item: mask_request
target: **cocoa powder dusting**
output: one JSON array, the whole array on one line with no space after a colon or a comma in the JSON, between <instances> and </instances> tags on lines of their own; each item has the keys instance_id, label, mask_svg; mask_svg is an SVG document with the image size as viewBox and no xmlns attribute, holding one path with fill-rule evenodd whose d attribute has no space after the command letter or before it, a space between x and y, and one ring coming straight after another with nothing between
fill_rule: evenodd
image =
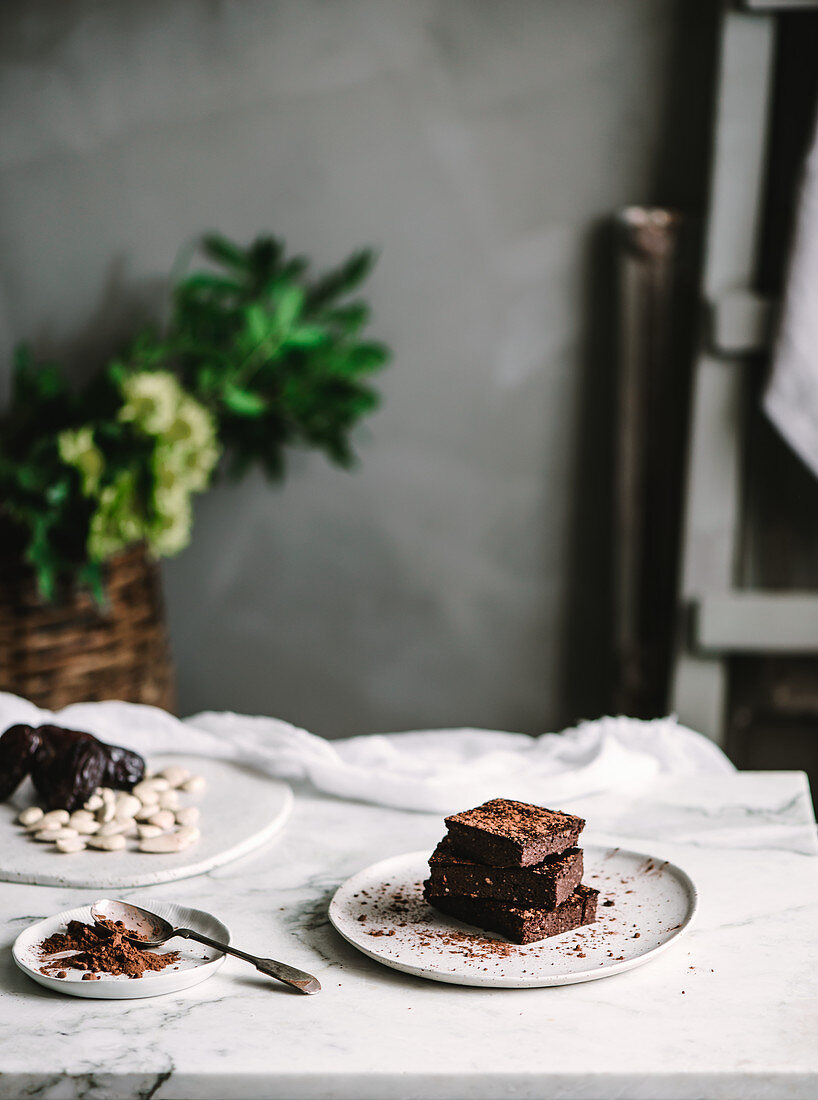
<instances>
[{"instance_id":1,"label":"cocoa powder dusting","mask_svg":"<svg viewBox=\"0 0 818 1100\"><path fill-rule=\"evenodd\" d=\"M82 980L98 980L100 972L111 975L124 975L130 978L138 978L148 971L160 971L179 960L179 951L173 951L160 954L136 946L126 939L122 922L88 925L72 919L64 932L54 933L42 942L36 950L45 963L40 968L41 973L65 977L65 967L86 971ZM75 951L73 955L49 961L49 956Z\"/></svg>"}]
</instances>

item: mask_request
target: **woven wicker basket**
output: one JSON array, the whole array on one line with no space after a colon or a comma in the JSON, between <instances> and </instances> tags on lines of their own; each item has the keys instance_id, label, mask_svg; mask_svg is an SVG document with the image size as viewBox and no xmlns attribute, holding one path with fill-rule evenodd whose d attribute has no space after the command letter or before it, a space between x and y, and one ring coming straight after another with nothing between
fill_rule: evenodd
<instances>
[{"instance_id":1,"label":"woven wicker basket","mask_svg":"<svg viewBox=\"0 0 818 1100\"><path fill-rule=\"evenodd\" d=\"M30 569L17 558L0 561L0 689L28 698L39 706L54 710L75 702L115 699L155 705L172 711L175 705L174 676L165 623L159 566L148 558L143 547L137 545L111 560L106 569L107 606L101 611L87 591L66 591L55 604L45 604L38 595Z\"/></svg>"}]
</instances>

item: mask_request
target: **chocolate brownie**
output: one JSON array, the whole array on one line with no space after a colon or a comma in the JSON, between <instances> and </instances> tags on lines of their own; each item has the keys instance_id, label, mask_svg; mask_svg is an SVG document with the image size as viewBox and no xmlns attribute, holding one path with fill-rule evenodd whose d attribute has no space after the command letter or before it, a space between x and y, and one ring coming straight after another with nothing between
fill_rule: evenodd
<instances>
[{"instance_id":1,"label":"chocolate brownie","mask_svg":"<svg viewBox=\"0 0 818 1100\"><path fill-rule=\"evenodd\" d=\"M510 867L498 868L479 863L457 854L450 839L444 837L429 859L431 888L436 895L463 895L471 897L496 899L524 907L553 908L567 899L581 882L583 870L583 855L580 849L572 848L547 858L540 863L525 867Z\"/></svg>"},{"instance_id":2,"label":"chocolate brownie","mask_svg":"<svg viewBox=\"0 0 818 1100\"><path fill-rule=\"evenodd\" d=\"M525 944L561 934L595 922L599 891L581 884L567 900L554 909L536 908L522 908L487 899L479 899L460 896L441 896L433 893L428 879L424 884L424 895L429 904L441 912L487 931L497 931L514 943Z\"/></svg>"},{"instance_id":3,"label":"chocolate brownie","mask_svg":"<svg viewBox=\"0 0 818 1100\"><path fill-rule=\"evenodd\" d=\"M576 846L577 840L585 824L584 820L573 815L511 800L498 798L491 800L480 806L445 818L450 839L458 852L481 863L497 866L528 866L539 863L548 856Z\"/></svg>"}]
</instances>

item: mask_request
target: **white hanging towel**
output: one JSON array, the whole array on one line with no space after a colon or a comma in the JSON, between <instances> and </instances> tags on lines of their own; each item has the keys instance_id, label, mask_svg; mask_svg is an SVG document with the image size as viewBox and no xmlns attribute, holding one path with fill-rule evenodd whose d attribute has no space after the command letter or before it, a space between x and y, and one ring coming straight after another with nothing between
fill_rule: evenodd
<instances>
[{"instance_id":1,"label":"white hanging towel","mask_svg":"<svg viewBox=\"0 0 818 1100\"><path fill-rule=\"evenodd\" d=\"M764 411L785 440L813 472L818 477L818 127L806 162L799 203L799 207L770 378L763 400Z\"/></svg>"}]
</instances>

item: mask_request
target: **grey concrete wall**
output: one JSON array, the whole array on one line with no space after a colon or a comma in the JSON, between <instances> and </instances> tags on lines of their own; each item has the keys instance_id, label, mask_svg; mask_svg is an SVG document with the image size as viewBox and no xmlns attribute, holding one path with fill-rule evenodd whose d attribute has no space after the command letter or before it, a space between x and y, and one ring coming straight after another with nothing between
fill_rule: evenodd
<instances>
[{"instance_id":1,"label":"grey concrete wall","mask_svg":"<svg viewBox=\"0 0 818 1100\"><path fill-rule=\"evenodd\" d=\"M360 434L361 469L349 476L314 456L295 456L284 489L270 489L257 478L217 489L199 503L193 546L165 570L183 711L210 707L276 714L329 735L431 725L470 724L535 731L597 713L606 705L611 309L603 221L615 207L630 202L701 203L714 4L660 0L379 0L60 2L6 3L0 14L0 328L3 354L21 337L86 371L138 317L155 309L180 244L207 226L247 238L266 227L325 265L366 241L384 250L371 289L378 335L395 347L395 363L382 380L384 408Z\"/></svg>"}]
</instances>

